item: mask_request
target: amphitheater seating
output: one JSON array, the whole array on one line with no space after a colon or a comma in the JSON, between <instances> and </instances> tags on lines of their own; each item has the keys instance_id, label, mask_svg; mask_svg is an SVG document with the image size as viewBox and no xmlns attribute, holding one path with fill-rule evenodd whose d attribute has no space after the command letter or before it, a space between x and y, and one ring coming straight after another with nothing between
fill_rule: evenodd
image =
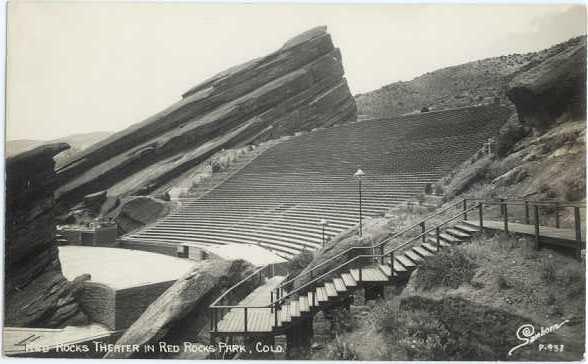
<instances>
[{"instance_id":1,"label":"amphitheater seating","mask_svg":"<svg viewBox=\"0 0 588 364\"><path fill-rule=\"evenodd\" d=\"M351 176L360 167L366 174L362 181L362 210L364 216L379 216L389 208L422 192L425 184L434 182L469 157L490 137L494 136L512 112L504 107L488 105L404 116L391 119L366 121L318 130L286 140L271 147L220 185L203 196L182 198L182 207L176 212L141 231L122 237L127 242L172 243L201 246L232 243L255 244L265 247L288 259L305 249L314 250L322 245L322 227L318 222L324 218L330 223L325 228L325 236L329 238L358 223L358 182Z\"/></svg>"}]
</instances>

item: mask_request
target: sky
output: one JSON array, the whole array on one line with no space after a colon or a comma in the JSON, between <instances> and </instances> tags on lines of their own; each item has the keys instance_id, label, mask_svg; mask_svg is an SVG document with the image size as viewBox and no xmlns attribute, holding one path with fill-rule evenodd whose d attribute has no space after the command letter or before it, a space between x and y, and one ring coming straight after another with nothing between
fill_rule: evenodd
<instances>
[{"instance_id":1,"label":"sky","mask_svg":"<svg viewBox=\"0 0 588 364\"><path fill-rule=\"evenodd\" d=\"M341 48L346 75L352 94L367 92L396 81L405 81L436 69L494 56L540 50L586 32L585 8L580 5L459 5L452 4L418 5L379 4L373 5L297 4L229 4L97 2L10 2L8 6L7 55L7 117L6 140L33 139L48 140L76 133L99 131L117 131L142 120L179 100L183 92L209 77L227 68L274 51L290 38L315 26L326 24L336 46Z\"/></svg>"}]
</instances>

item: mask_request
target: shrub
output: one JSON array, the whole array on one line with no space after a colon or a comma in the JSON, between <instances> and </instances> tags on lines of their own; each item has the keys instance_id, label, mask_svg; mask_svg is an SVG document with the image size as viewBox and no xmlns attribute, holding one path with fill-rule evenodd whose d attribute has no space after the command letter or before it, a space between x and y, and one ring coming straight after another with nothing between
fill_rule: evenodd
<instances>
[{"instance_id":1,"label":"shrub","mask_svg":"<svg viewBox=\"0 0 588 364\"><path fill-rule=\"evenodd\" d=\"M288 261L287 266L289 277L293 278L293 277L297 276L311 263L314 258L314 254L310 251L304 250L299 254L295 256L295 257ZM285 287L290 291L291 287Z\"/></svg>"},{"instance_id":2,"label":"shrub","mask_svg":"<svg viewBox=\"0 0 588 364\"><path fill-rule=\"evenodd\" d=\"M502 275L499 275L496 280L498 288L501 290L503 290L508 289L512 287L511 283Z\"/></svg>"},{"instance_id":3,"label":"shrub","mask_svg":"<svg viewBox=\"0 0 588 364\"><path fill-rule=\"evenodd\" d=\"M431 183L427 183L424 188L424 193L428 195L432 194L433 190L432 188L432 184Z\"/></svg>"},{"instance_id":4,"label":"shrub","mask_svg":"<svg viewBox=\"0 0 588 364\"><path fill-rule=\"evenodd\" d=\"M356 351L353 347L353 344L349 343L337 336L333 344L329 346L328 358L331 360L346 360L344 361L353 360L359 360L359 357Z\"/></svg>"},{"instance_id":5,"label":"shrub","mask_svg":"<svg viewBox=\"0 0 588 364\"><path fill-rule=\"evenodd\" d=\"M550 259L543 260L543 264L541 272L541 276L546 282L551 283L555 282L556 280L556 272L557 268L554 262Z\"/></svg>"},{"instance_id":6,"label":"shrub","mask_svg":"<svg viewBox=\"0 0 588 364\"><path fill-rule=\"evenodd\" d=\"M525 128L519 124L509 121L506 124L499 133L499 134L496 140L496 155L500 157L506 156L512 149L517 142L527 135L527 132Z\"/></svg>"},{"instance_id":7,"label":"shrub","mask_svg":"<svg viewBox=\"0 0 588 364\"><path fill-rule=\"evenodd\" d=\"M353 317L350 311L345 309L337 309L333 311L333 332L338 333L350 332L354 328L353 321Z\"/></svg>"},{"instance_id":8,"label":"shrub","mask_svg":"<svg viewBox=\"0 0 588 364\"><path fill-rule=\"evenodd\" d=\"M438 195L442 195L444 194L444 190L442 186L438 184L436 184L435 187L435 194Z\"/></svg>"},{"instance_id":9,"label":"shrub","mask_svg":"<svg viewBox=\"0 0 588 364\"><path fill-rule=\"evenodd\" d=\"M415 279L416 286L426 290L438 286L442 286L454 288L458 288L463 283L470 283L475 273L476 264L460 249L455 249L450 251L443 251L436 255L427 258L417 272Z\"/></svg>"}]
</instances>

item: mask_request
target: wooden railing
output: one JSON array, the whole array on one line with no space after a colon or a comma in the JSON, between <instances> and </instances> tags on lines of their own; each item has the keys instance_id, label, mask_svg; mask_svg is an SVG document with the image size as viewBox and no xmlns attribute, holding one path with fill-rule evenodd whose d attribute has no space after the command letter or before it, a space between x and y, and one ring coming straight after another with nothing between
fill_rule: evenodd
<instances>
[{"instance_id":1,"label":"wooden railing","mask_svg":"<svg viewBox=\"0 0 588 364\"><path fill-rule=\"evenodd\" d=\"M581 209L585 209L584 205L557 200L533 200L522 198L499 198L495 199L463 199L463 208L467 209L468 204L481 204L486 207L497 206L497 216L493 220L502 222L504 232L509 233L509 223L521 221L521 223L534 226L535 237L538 248L541 240L541 227L549 227L549 221L545 218L552 213L554 218L553 226L557 229L561 229L561 211L567 209L573 209L573 227L576 242L580 243L579 249L582 249L582 226ZM514 220L517 216L512 212L513 208L521 208L521 215L519 219ZM547 212L541 223L541 211ZM467 214L464 219L467 220ZM480 224L484 223L481 220Z\"/></svg>"}]
</instances>

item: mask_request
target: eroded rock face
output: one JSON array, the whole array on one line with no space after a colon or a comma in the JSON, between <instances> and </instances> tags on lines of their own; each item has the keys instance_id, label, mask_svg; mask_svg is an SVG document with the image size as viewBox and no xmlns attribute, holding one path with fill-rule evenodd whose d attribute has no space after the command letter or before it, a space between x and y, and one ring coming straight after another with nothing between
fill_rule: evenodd
<instances>
[{"instance_id":1,"label":"eroded rock face","mask_svg":"<svg viewBox=\"0 0 588 364\"><path fill-rule=\"evenodd\" d=\"M62 274L55 237L54 207L55 203L53 196L55 177L53 156L70 147L66 144L60 143L43 146L7 159L6 164L6 218L5 271L5 325L16 327L47 327L52 328L86 322L86 317L80 310L75 300L81 282L90 277L79 277L73 282L69 282Z\"/></svg>"},{"instance_id":2,"label":"eroded rock face","mask_svg":"<svg viewBox=\"0 0 588 364\"><path fill-rule=\"evenodd\" d=\"M287 135L304 130L341 123L356 119L356 107L345 80L340 51L335 47L325 27L318 27L302 34L285 43L283 47L268 55L224 71L184 93L181 100L167 109L104 140L87 149L69 164L58 170L60 187L57 191L58 198L66 202L77 202L85 195L107 189L116 190L119 196L148 194L159 186L195 166L221 149L234 147Z\"/></svg>"},{"instance_id":3,"label":"eroded rock face","mask_svg":"<svg viewBox=\"0 0 588 364\"><path fill-rule=\"evenodd\" d=\"M540 129L545 129L564 113L568 113L572 118L577 117L584 118L586 110L586 38L581 38L578 44L563 51L545 60L539 64L514 78L509 85L508 96L515 105L521 122Z\"/></svg>"}]
</instances>

